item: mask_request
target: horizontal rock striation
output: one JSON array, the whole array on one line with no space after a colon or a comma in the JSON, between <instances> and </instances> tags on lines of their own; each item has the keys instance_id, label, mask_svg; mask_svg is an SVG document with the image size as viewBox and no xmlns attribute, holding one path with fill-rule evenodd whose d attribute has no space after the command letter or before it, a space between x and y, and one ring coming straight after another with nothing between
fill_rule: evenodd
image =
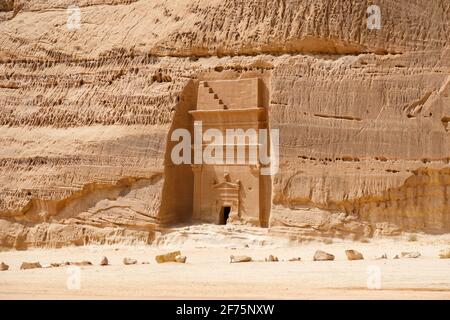
<instances>
[{"instance_id":1,"label":"horizontal rock striation","mask_svg":"<svg viewBox=\"0 0 450 320\"><path fill-rule=\"evenodd\" d=\"M443 0L381 0L382 30L370 30L365 26L369 1L231 0L157 1L109 0L79 1L81 29L69 30L66 25L70 0L28 1L0 1L0 186L0 247L18 249L96 243L151 243L164 220L189 219L189 209L182 204L189 199L189 185L179 180L181 169L172 168L167 158L167 136L174 128L188 124L187 112L192 109L195 81L263 77L270 91L269 126L280 130L280 169L273 181L270 233L288 235L294 238L332 236L355 239L379 235L395 235L405 231L436 233L450 233L448 189L450 150L449 132L450 110L450 4ZM172 194L179 185L188 193Z\"/></svg>"},{"instance_id":2,"label":"horizontal rock striation","mask_svg":"<svg viewBox=\"0 0 450 320\"><path fill-rule=\"evenodd\" d=\"M447 45L450 23L449 3L445 0L398 0L377 0L382 16L380 31L367 29L367 8L374 3L367 1L341 0L337 1L323 0L316 1L288 0L186 0L171 2L160 0L153 1L109 0L81 1L77 3L81 10L81 32L66 29L67 7L74 4L70 0L34 1L14 1L14 8L21 16L17 19L8 19L2 26L3 55L29 58L32 51L34 57L50 56L56 59L67 56L96 56L119 47L149 52L160 55L192 56L265 54L304 53L355 54L371 52L383 54L388 53L400 53L409 51L441 49Z\"/></svg>"},{"instance_id":3,"label":"horizontal rock striation","mask_svg":"<svg viewBox=\"0 0 450 320\"><path fill-rule=\"evenodd\" d=\"M440 168L448 168L450 149L450 137L442 120L450 112L449 95L449 62L447 57L437 52L384 56L364 55L325 60L311 57L289 59L274 70L272 80L272 103L270 116L273 127L280 128L281 171L274 183L274 204L280 205L272 216L274 225L299 226L305 220L308 227L333 235L371 236L375 234L394 234L404 230L421 230L437 233L448 232L450 228L448 220L448 198L440 193L447 187L445 170L441 172ZM408 184L418 173L419 168L435 170L443 177L437 186L425 184L421 187L428 198L424 203L420 200L425 196L416 191L410 194L391 199L390 195L397 193L404 194ZM312 206L326 211L320 214L310 210Z\"/></svg>"}]
</instances>

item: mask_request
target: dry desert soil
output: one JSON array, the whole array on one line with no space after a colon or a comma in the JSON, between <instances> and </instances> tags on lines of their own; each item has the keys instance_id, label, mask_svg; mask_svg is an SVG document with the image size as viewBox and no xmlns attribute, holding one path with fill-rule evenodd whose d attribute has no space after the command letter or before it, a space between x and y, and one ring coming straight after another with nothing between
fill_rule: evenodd
<instances>
[{"instance_id":1,"label":"dry desert soil","mask_svg":"<svg viewBox=\"0 0 450 320\"><path fill-rule=\"evenodd\" d=\"M58 249L37 249L25 251L12 251L0 252L0 260L11 266L8 271L0 272L0 299L208 299L408 299L450 299L450 259L439 259L439 251L450 246L450 238L446 236L419 236L417 241L410 241L406 238L372 239L368 242L352 242L340 240L293 243L273 237L249 236L238 238L224 232L231 227L203 226L199 231L187 236L180 231L168 236L157 245L149 246L128 245L71 247ZM21 263L38 261L44 266L53 262L78 261L89 260L94 266L81 267L80 289L67 289L71 274L67 267L20 270ZM186 263L156 263L154 256L179 249L188 258ZM313 256L317 248L336 255L335 261L313 261ZM348 261L345 254L346 249L355 249L364 254L364 260ZM229 264L229 255L244 255L252 257L254 262ZM421 253L421 257L414 259L392 259L395 255L416 250ZM375 270L380 272L380 289L368 289ZM122 260L126 257L138 260L137 265L124 265ZM110 266L99 266L102 256L109 258ZM279 262L263 262L271 254L278 257ZM385 253L389 259L375 259ZM301 257L302 261L287 261L295 257Z\"/></svg>"}]
</instances>

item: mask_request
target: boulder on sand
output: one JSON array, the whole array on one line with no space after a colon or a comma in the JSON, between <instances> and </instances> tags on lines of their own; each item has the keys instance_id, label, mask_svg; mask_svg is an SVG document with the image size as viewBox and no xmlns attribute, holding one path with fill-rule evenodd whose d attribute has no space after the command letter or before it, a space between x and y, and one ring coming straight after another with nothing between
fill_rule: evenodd
<instances>
[{"instance_id":1,"label":"boulder on sand","mask_svg":"<svg viewBox=\"0 0 450 320\"><path fill-rule=\"evenodd\" d=\"M440 259L450 259L450 249L446 249L448 250L441 250L439 254Z\"/></svg>"},{"instance_id":2,"label":"boulder on sand","mask_svg":"<svg viewBox=\"0 0 450 320\"><path fill-rule=\"evenodd\" d=\"M124 258L123 260L123 264L126 265L133 265L137 264L137 260L135 259L128 258Z\"/></svg>"},{"instance_id":3,"label":"boulder on sand","mask_svg":"<svg viewBox=\"0 0 450 320\"><path fill-rule=\"evenodd\" d=\"M279 261L278 257L271 255L270 254L268 258L265 258L265 261L268 262L277 262Z\"/></svg>"},{"instance_id":4,"label":"boulder on sand","mask_svg":"<svg viewBox=\"0 0 450 320\"><path fill-rule=\"evenodd\" d=\"M38 262L23 262L20 268L21 270L34 269L38 268L42 268L41 264Z\"/></svg>"},{"instance_id":5,"label":"boulder on sand","mask_svg":"<svg viewBox=\"0 0 450 320\"><path fill-rule=\"evenodd\" d=\"M251 262L252 260L252 258L247 256L237 256L231 255L229 261L231 263L236 263Z\"/></svg>"},{"instance_id":6,"label":"boulder on sand","mask_svg":"<svg viewBox=\"0 0 450 320\"><path fill-rule=\"evenodd\" d=\"M76 266L90 266L93 264L89 261L82 261L80 262L69 262L69 265ZM106 264L108 264L107 262Z\"/></svg>"},{"instance_id":7,"label":"boulder on sand","mask_svg":"<svg viewBox=\"0 0 450 320\"><path fill-rule=\"evenodd\" d=\"M355 250L346 250L345 252L348 260L352 261L355 260L362 260L364 259L363 254Z\"/></svg>"},{"instance_id":8,"label":"boulder on sand","mask_svg":"<svg viewBox=\"0 0 450 320\"><path fill-rule=\"evenodd\" d=\"M101 266L105 266L109 265L109 261L108 261L107 257L104 256L101 261L100 264Z\"/></svg>"},{"instance_id":9,"label":"boulder on sand","mask_svg":"<svg viewBox=\"0 0 450 320\"><path fill-rule=\"evenodd\" d=\"M333 261L335 258L335 256L329 253L319 250L317 250L314 255L313 260L316 261Z\"/></svg>"},{"instance_id":10,"label":"boulder on sand","mask_svg":"<svg viewBox=\"0 0 450 320\"><path fill-rule=\"evenodd\" d=\"M0 265L0 271L7 271L9 268L9 266L3 262L1 262Z\"/></svg>"},{"instance_id":11,"label":"boulder on sand","mask_svg":"<svg viewBox=\"0 0 450 320\"><path fill-rule=\"evenodd\" d=\"M179 251L173 251L175 252L170 252L166 254L158 255L155 258L156 262L159 263L173 262L177 262L176 260L177 256L181 256L181 252Z\"/></svg>"}]
</instances>

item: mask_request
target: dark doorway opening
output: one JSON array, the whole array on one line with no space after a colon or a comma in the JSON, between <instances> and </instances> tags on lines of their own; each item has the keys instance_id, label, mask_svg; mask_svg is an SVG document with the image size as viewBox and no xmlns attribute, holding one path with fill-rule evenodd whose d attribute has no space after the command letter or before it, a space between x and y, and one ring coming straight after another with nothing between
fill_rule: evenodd
<instances>
[{"instance_id":1,"label":"dark doorway opening","mask_svg":"<svg viewBox=\"0 0 450 320\"><path fill-rule=\"evenodd\" d=\"M221 212L221 223L222 225L226 225L228 220L231 209L231 207L229 206L223 206Z\"/></svg>"}]
</instances>

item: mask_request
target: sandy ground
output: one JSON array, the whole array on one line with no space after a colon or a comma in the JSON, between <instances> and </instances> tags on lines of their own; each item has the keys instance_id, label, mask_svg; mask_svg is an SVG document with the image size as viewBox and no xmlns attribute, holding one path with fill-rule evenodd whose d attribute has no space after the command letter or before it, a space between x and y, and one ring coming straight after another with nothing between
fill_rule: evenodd
<instances>
[{"instance_id":1,"label":"sandy ground","mask_svg":"<svg viewBox=\"0 0 450 320\"><path fill-rule=\"evenodd\" d=\"M450 247L450 237L427 238L414 242L402 239L372 240L368 243L338 241L328 244L321 242L310 242L306 244L270 243L266 245L248 245L243 240L241 244L225 245L217 243L202 246L189 242L158 246L94 246L57 249L0 252L0 260L11 266L9 271L0 272L0 299L198 299L382 299L450 299L450 260L438 259L438 251ZM42 264L56 262L90 260L95 266L81 267L80 289L68 289L67 284L71 276L67 267L27 270L19 270L22 261L38 261ZM231 264L227 261L230 255L248 255L255 259L263 259L270 254L276 255L281 260L301 256L302 262L258 262ZM155 255L179 248L188 259L186 264L173 263L157 264L154 259ZM315 262L311 259L316 249L321 249L336 255L336 260L328 262ZM347 261L344 249L357 249L365 255L365 261ZM420 251L422 256L416 259L391 259L402 251ZM123 257L135 258L139 261L138 265L125 266L122 262ZM378 275L379 270L381 289L368 289L368 284L375 283ZM104 267L98 266L102 256L107 256L111 265ZM389 260L377 260L373 258L386 252ZM146 260L151 264L139 264Z\"/></svg>"}]
</instances>

